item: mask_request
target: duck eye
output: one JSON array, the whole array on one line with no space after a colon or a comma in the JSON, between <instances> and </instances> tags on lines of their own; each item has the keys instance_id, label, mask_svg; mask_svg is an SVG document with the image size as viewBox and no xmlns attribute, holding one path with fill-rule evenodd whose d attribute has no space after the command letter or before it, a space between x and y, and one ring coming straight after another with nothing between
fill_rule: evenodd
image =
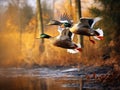
<instances>
[{"instance_id":1,"label":"duck eye","mask_svg":"<svg viewBox=\"0 0 120 90\"><path fill-rule=\"evenodd\" d=\"M64 23L64 26L67 27L71 27L71 24L67 23Z\"/></svg>"},{"instance_id":2,"label":"duck eye","mask_svg":"<svg viewBox=\"0 0 120 90\"><path fill-rule=\"evenodd\" d=\"M64 23L65 26L68 26L68 23Z\"/></svg>"}]
</instances>

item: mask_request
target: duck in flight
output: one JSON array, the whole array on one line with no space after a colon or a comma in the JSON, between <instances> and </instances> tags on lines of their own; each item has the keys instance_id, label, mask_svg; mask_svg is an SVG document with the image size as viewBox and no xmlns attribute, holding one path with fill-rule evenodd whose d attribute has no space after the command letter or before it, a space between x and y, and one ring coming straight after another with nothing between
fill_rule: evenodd
<instances>
[{"instance_id":1,"label":"duck in flight","mask_svg":"<svg viewBox=\"0 0 120 90\"><path fill-rule=\"evenodd\" d=\"M77 43L73 42L74 34L68 29L72 27L72 24L71 19L70 21L66 15L62 15L64 16L61 16L60 21L56 20L50 20L48 24L46 25L57 25L58 27L58 29L59 35L55 37L52 37L48 35L44 34L42 34L41 38L46 38L46 36L51 40L53 45L59 47L66 48L67 50L67 52L72 53L77 53L81 51L82 51L81 46L80 44L75 44Z\"/></svg>"},{"instance_id":2,"label":"duck in flight","mask_svg":"<svg viewBox=\"0 0 120 90\"><path fill-rule=\"evenodd\" d=\"M82 51L81 48L82 47L79 47L76 43L72 42L71 38L71 34L69 33L69 29L64 29L61 33L61 34L55 37L53 37L49 35L45 34L41 34L40 37L42 38L46 38L50 40L53 45L59 47L67 49L75 49L74 52L69 52L72 53L77 53Z\"/></svg>"},{"instance_id":3,"label":"duck in flight","mask_svg":"<svg viewBox=\"0 0 120 90\"><path fill-rule=\"evenodd\" d=\"M89 36L89 40L94 44L95 44L95 41L91 39L91 36L95 36L93 37L98 40L102 40L103 38L103 30L99 28L95 30L93 27L95 23L101 20L103 18L97 17L92 19L86 18L80 18L80 22L76 23L78 24L72 25L74 26L70 28L70 30L71 32L76 34L81 35Z\"/></svg>"}]
</instances>

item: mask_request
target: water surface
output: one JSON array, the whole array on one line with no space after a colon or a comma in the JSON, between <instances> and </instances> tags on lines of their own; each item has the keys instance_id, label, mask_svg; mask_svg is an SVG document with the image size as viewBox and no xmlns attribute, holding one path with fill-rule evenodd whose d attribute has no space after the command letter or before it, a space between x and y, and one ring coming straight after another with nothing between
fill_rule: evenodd
<instances>
[{"instance_id":1,"label":"water surface","mask_svg":"<svg viewBox=\"0 0 120 90\"><path fill-rule=\"evenodd\" d=\"M74 72L68 73L65 72L76 71L77 71L77 68L67 69L68 70L58 69L42 68L31 69L17 68L0 68L0 90L80 90L80 81L81 77L73 74L75 73ZM83 87L88 89L85 90L101 90L103 89L99 88L99 86L94 85L96 84L88 84L87 86L87 84Z\"/></svg>"}]
</instances>

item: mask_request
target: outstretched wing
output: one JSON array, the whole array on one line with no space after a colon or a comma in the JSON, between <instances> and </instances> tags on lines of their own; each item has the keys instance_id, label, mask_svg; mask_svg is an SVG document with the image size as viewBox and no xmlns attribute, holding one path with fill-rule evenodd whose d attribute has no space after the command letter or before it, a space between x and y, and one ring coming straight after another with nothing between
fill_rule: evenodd
<instances>
[{"instance_id":1,"label":"outstretched wing","mask_svg":"<svg viewBox=\"0 0 120 90\"><path fill-rule=\"evenodd\" d=\"M63 13L65 14L61 14L60 18L60 22L63 23L68 23L72 25L73 23L73 21L67 13Z\"/></svg>"},{"instance_id":2,"label":"outstretched wing","mask_svg":"<svg viewBox=\"0 0 120 90\"><path fill-rule=\"evenodd\" d=\"M94 26L96 22L100 21L102 18L101 17L98 17L94 18L80 18L80 22L85 24L89 26L91 27L89 28L93 28L93 26Z\"/></svg>"},{"instance_id":3,"label":"outstretched wing","mask_svg":"<svg viewBox=\"0 0 120 90\"><path fill-rule=\"evenodd\" d=\"M93 24L92 22L91 28L93 28L94 24L102 19L101 17L97 17L93 19Z\"/></svg>"}]
</instances>

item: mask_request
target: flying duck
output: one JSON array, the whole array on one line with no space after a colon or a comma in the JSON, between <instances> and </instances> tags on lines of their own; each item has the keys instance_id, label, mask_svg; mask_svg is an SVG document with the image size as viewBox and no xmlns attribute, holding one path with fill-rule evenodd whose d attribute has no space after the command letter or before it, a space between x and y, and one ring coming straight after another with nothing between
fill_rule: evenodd
<instances>
[{"instance_id":1,"label":"flying duck","mask_svg":"<svg viewBox=\"0 0 120 90\"><path fill-rule=\"evenodd\" d=\"M71 37L71 35L73 34L69 33L69 29L64 29L61 34L55 37L50 36L50 35L45 34L41 34L40 36L41 38L45 38L50 39L51 43L55 46L67 49L76 49L74 50L67 50L68 52L73 53L77 53L81 51L82 51L81 46L78 46L76 43L72 42Z\"/></svg>"},{"instance_id":2,"label":"flying duck","mask_svg":"<svg viewBox=\"0 0 120 90\"><path fill-rule=\"evenodd\" d=\"M54 36L55 40L54 38L55 42L56 42L57 41L58 44L60 44L60 46L59 45L55 45L57 44L55 43L53 44L56 46L63 47L62 48L66 47L67 51L67 52L72 53L78 53L79 51L83 51L81 49L81 45L80 44L76 44L73 42L72 41L74 37L74 34L68 29L71 28L73 23L72 20L69 19L67 15L68 14L63 14L65 15L61 15L60 20L61 21L55 20L50 20L48 24L46 25L57 25L58 26L58 30L59 34L57 37L55 37ZM74 46L80 47L76 49L75 47L73 48L69 48L72 46L73 46L74 43ZM60 40L63 39L64 38L64 40ZM57 40L56 41L56 38L57 38ZM63 43L61 43L59 42L61 42ZM69 42L69 46L68 44ZM58 40L59 38L59 41Z\"/></svg>"},{"instance_id":3,"label":"flying duck","mask_svg":"<svg viewBox=\"0 0 120 90\"><path fill-rule=\"evenodd\" d=\"M103 18L97 17L93 19L85 18L80 18L80 22L76 23L78 24L73 25L72 29L71 27L70 30L71 32L77 34L82 35L89 36L89 40L94 44L95 44L95 41L91 39L91 36L95 36L93 37L98 40L102 40L103 38L103 30L99 28L95 30L96 29L93 29L94 24L102 19Z\"/></svg>"}]
</instances>

